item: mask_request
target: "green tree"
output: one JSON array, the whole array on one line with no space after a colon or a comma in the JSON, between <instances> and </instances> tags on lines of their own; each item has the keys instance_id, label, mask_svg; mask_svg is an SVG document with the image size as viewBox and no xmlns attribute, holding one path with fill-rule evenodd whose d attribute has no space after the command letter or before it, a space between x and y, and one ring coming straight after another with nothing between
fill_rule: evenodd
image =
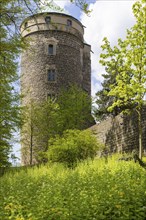
<instances>
[{"instance_id":1,"label":"green tree","mask_svg":"<svg viewBox=\"0 0 146 220\"><path fill-rule=\"evenodd\" d=\"M118 41L118 46L115 46L113 50L109 45L107 39L105 39L105 43L102 47L105 51L105 53L101 55L101 63L105 66L111 66L111 73L114 74L116 70L118 73L115 79L115 83L110 85L110 90L106 96L113 97L113 101L112 105L107 109L112 112L115 108L119 108L121 112L130 112L134 110L137 112L138 116L139 138L139 157L142 158L142 108L144 104L144 96L146 92L146 76L145 65L146 61L145 54L145 37L146 33L145 28L145 22L144 18L146 10L146 8L142 2L138 1L133 6L133 12L136 19L136 23L131 29L127 31L127 35L125 40L123 42L120 38ZM117 68L115 68L115 61L118 63Z\"/></svg>"},{"instance_id":2,"label":"green tree","mask_svg":"<svg viewBox=\"0 0 146 220\"><path fill-rule=\"evenodd\" d=\"M110 43L106 37L103 40L104 43L101 47L103 51L103 52L100 56L100 63L105 67L106 73L106 74L101 75L105 78L102 84L102 89L96 93L96 103L98 107L97 108L94 113L97 120L101 120L111 115L115 116L117 115L128 107L129 108L134 107L130 105L133 103L124 104L123 106L115 106L111 112L108 111L108 108L117 100L117 96L110 96L108 95L111 89L110 86L112 85L116 86L117 85L116 78L121 72L125 67L124 68L125 62L125 58L121 53L122 48L120 47L124 44L120 38L118 41L118 46L111 47ZM126 82L129 83L132 76L132 75L129 69L125 69L126 73L129 77L129 81Z\"/></svg>"},{"instance_id":3,"label":"green tree","mask_svg":"<svg viewBox=\"0 0 146 220\"><path fill-rule=\"evenodd\" d=\"M91 115L91 101L87 93L80 88L76 86L72 86L67 89L63 89L58 96L54 99L49 99L46 101L39 103L32 101L24 107L22 117L24 122L21 135L22 137L21 141L22 143L22 154L23 160L26 164L30 164L44 162L46 161L46 152L48 149L48 140L58 134L62 135L65 130L70 129L82 129L87 128L92 122L93 124L93 119Z\"/></svg>"},{"instance_id":4,"label":"green tree","mask_svg":"<svg viewBox=\"0 0 146 220\"><path fill-rule=\"evenodd\" d=\"M73 85L68 88L64 88L60 93L57 99L57 102L59 106L60 110L60 120L62 125L61 129L61 133L64 131L68 129L84 129L88 127L92 124L94 124L94 121L92 116L91 115L91 106L92 104L91 99L88 94L79 87L77 85Z\"/></svg>"},{"instance_id":5,"label":"green tree","mask_svg":"<svg viewBox=\"0 0 146 220\"><path fill-rule=\"evenodd\" d=\"M114 109L113 112L110 113L108 110L108 107L113 103L114 99L113 97L107 95L110 90L110 85L114 83L115 85L115 79L116 77L114 73L112 75L112 71L108 72L107 66L106 68L106 72L108 73L101 75L105 78L104 79L103 83L101 83L102 87L102 89L96 93L96 97L95 102L97 105L96 109L95 107L94 115L97 121L101 121L101 120L105 119L112 114L114 116L118 114L118 109Z\"/></svg>"},{"instance_id":6,"label":"green tree","mask_svg":"<svg viewBox=\"0 0 146 220\"><path fill-rule=\"evenodd\" d=\"M86 130L82 131L74 129L75 130L70 130L64 131L62 136L57 136L49 141L48 157L49 161L62 163L72 168L76 166L78 161L79 162L88 158L92 158L93 159L96 155L98 150L104 149L103 148L103 144L102 144L98 142L96 137L94 136L90 130Z\"/></svg>"},{"instance_id":7,"label":"green tree","mask_svg":"<svg viewBox=\"0 0 146 220\"><path fill-rule=\"evenodd\" d=\"M55 103L52 99L39 103L37 103L32 100L29 104L24 107L22 115L23 121L22 131L21 134L22 152L23 161L28 164L28 162L31 166L34 162L35 163L45 162L45 153L48 149L48 140L56 135L58 131L59 122L58 117L59 111L59 107L57 103Z\"/></svg>"},{"instance_id":8,"label":"green tree","mask_svg":"<svg viewBox=\"0 0 146 220\"><path fill-rule=\"evenodd\" d=\"M12 3L12 1L1 1L1 12L0 23L1 21L0 30L0 40L1 38L0 47L1 50L0 57L1 68L0 73L0 157L2 162L1 166L6 166L6 164L9 164L8 160L11 147L10 141L13 135L13 133L20 124L20 118L19 116L20 110L18 106L19 96L17 92L14 87L15 87L15 82L16 82L18 78L17 73L17 63L16 59L20 51L20 48L23 48L23 44L20 39L17 38L13 33L12 37L10 31L9 33L9 28L12 22L12 21L9 17L10 12L11 13L15 13L16 9L16 7L10 7L9 3ZM15 20L15 16L13 16L13 21ZM19 9L17 9L18 13Z\"/></svg>"}]
</instances>

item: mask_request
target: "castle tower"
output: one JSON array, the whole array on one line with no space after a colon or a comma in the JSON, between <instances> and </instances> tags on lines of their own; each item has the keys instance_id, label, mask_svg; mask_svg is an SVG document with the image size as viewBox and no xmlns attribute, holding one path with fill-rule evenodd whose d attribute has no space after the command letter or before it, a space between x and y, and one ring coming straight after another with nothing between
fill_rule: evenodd
<instances>
[{"instance_id":1,"label":"castle tower","mask_svg":"<svg viewBox=\"0 0 146 220\"><path fill-rule=\"evenodd\" d=\"M40 13L34 16L30 16L23 22L21 26L21 30L22 36L28 39L30 43L30 48L22 53L21 62L21 88L22 94L25 94L23 101L25 105L28 101L29 103L30 98L37 101L46 99L48 95L49 96L56 95L62 87L67 86L71 84L77 84L90 94L91 92L91 75L90 52L90 45L84 43L83 35L84 33L83 25L79 21L73 17L65 14L52 12L48 13Z\"/></svg>"},{"instance_id":2,"label":"castle tower","mask_svg":"<svg viewBox=\"0 0 146 220\"><path fill-rule=\"evenodd\" d=\"M22 100L22 105L27 105L32 99L39 102L53 96L58 94L62 87L66 87L72 84L77 84L86 91L87 91L90 96L91 92L91 68L90 53L91 47L84 42L84 27L80 21L69 15L63 13L53 12L47 12L43 13L39 13L35 15L31 16L24 20L21 26L21 30L22 36L28 40L30 45L28 49L23 52L21 58L21 91L24 96Z\"/></svg>"}]
</instances>

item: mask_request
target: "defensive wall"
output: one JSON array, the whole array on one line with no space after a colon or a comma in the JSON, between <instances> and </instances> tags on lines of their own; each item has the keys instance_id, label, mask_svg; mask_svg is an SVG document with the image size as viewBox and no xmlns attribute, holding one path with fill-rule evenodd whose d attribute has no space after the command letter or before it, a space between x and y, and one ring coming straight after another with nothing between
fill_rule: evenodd
<instances>
[{"instance_id":1,"label":"defensive wall","mask_svg":"<svg viewBox=\"0 0 146 220\"><path fill-rule=\"evenodd\" d=\"M137 113L135 112L131 115L119 115L115 117L110 117L103 121L98 124L95 125L90 128L101 142L108 146L111 152L127 152L137 148L138 150L139 144L139 137L138 124L138 120ZM142 141L145 154L146 152L146 105L143 109L142 114Z\"/></svg>"}]
</instances>

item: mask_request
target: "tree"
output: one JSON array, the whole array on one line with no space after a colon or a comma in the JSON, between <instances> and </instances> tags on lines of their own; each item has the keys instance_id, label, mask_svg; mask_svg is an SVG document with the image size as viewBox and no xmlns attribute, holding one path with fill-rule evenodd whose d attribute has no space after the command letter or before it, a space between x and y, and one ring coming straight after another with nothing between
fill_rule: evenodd
<instances>
[{"instance_id":1,"label":"tree","mask_svg":"<svg viewBox=\"0 0 146 220\"><path fill-rule=\"evenodd\" d=\"M117 100L116 96L112 96L108 95L111 89L110 88L111 85L114 85L114 87L117 85L116 78L124 67L125 63L125 58L121 53L121 48L120 48L122 44L123 43L121 39L118 40L118 46L111 47L110 43L106 37L103 40L104 43L101 47L104 53L103 52L100 56L100 63L105 67L106 73L106 74L101 75L105 78L102 84L102 89L96 93L96 103L98 107L97 108L94 114L97 120L102 120L111 115L115 116L117 115L128 107L129 108L133 107L128 102L128 106L124 105L119 107L120 106L115 106L111 112L108 111L108 108ZM129 81L126 83L129 83L132 76L129 70L127 68L125 71L129 77Z\"/></svg>"},{"instance_id":2,"label":"tree","mask_svg":"<svg viewBox=\"0 0 146 220\"><path fill-rule=\"evenodd\" d=\"M146 7L141 3L143 2L137 1L133 6L133 12L136 19L136 23L131 29L127 31L127 35L125 40L123 42L120 38L118 41L118 46L115 46L113 50L109 45L107 40L105 38L105 43L102 47L106 52L101 55L102 60L101 61L104 66L112 67L110 70L111 74L115 74L115 70L117 73L115 80L115 84L110 84L110 90L107 94L108 97L113 97L113 102L108 109L111 113L115 108L119 108L121 112L131 112L134 110L136 111L138 116L139 138L139 157L142 158L142 108L144 104L144 96L146 92L146 72L144 67L146 62L145 53L145 23L144 19ZM115 60L118 64L115 69Z\"/></svg>"},{"instance_id":3,"label":"tree","mask_svg":"<svg viewBox=\"0 0 146 220\"><path fill-rule=\"evenodd\" d=\"M23 44L20 39L14 36L16 35L11 36L9 30L9 25L10 27L12 21L9 19L8 12L7 12L9 7L9 14L10 13L15 12L16 8L14 7L10 8L11 7L7 5L12 1L5 1L1 2L1 15L0 20L1 24L0 29L0 37L1 41L0 43L1 47L0 60L1 65L0 78L0 157L2 162L1 166L6 166L6 164L10 164L8 160L11 147L10 141L16 128L20 126L20 109L18 106L19 96L17 92L14 87L14 82L16 82L18 78L17 73L17 63L16 59L20 51L20 48L24 47L23 46Z\"/></svg>"},{"instance_id":4,"label":"tree","mask_svg":"<svg viewBox=\"0 0 146 220\"><path fill-rule=\"evenodd\" d=\"M111 84L115 84L116 72L115 74L110 71L112 70L108 71L108 67L106 67L106 74L102 74L102 75L104 78L104 80L102 84L102 89L96 93L96 97L95 102L97 104L97 108L95 108L94 115L97 121L101 121L101 120L105 119L112 114L113 115L115 116L116 115L119 113L118 109L114 109L113 112L109 112L108 109L109 105L110 107L114 100L115 99L111 96L109 96L107 95L110 90L110 88L109 88Z\"/></svg>"},{"instance_id":5,"label":"tree","mask_svg":"<svg viewBox=\"0 0 146 220\"><path fill-rule=\"evenodd\" d=\"M45 153L48 149L48 140L56 135L58 130L59 122L58 118L59 110L58 104L57 104L50 99L50 100L45 101L40 103L36 103L36 102L32 100L29 104L24 107L22 115L23 120L22 133L21 131L22 155L22 159L24 163L32 165L32 164L41 162L45 162Z\"/></svg>"},{"instance_id":6,"label":"tree","mask_svg":"<svg viewBox=\"0 0 146 220\"><path fill-rule=\"evenodd\" d=\"M92 124L94 124L94 121L92 116L91 115L91 103L92 105L91 99L88 94L79 87L77 85L73 85L68 88L63 88L57 99L57 103L58 103L60 110L60 118L62 126L61 131L61 133L66 130L69 129L84 129L88 127Z\"/></svg>"},{"instance_id":7,"label":"tree","mask_svg":"<svg viewBox=\"0 0 146 220\"><path fill-rule=\"evenodd\" d=\"M55 137L58 133L58 135L62 135L65 130L70 129L83 129L88 127L93 119L91 115L91 101L87 93L80 88L76 86L72 86L67 89L63 89L58 96L54 99L49 99L46 101L39 103L34 102L33 100L26 106L24 108L22 116L24 123L22 129L21 139L22 145L22 159L25 164L30 164L37 163L46 162L46 153L45 153L48 149L48 139Z\"/></svg>"},{"instance_id":8,"label":"tree","mask_svg":"<svg viewBox=\"0 0 146 220\"><path fill-rule=\"evenodd\" d=\"M48 8L52 8L56 7L54 8L61 10L61 8L55 4L54 3L52 0L48 1L49 0L33 0L37 5L40 10L40 6L39 8L40 4L43 10L44 8L46 12L47 10L46 11L47 6ZM74 4L87 14L90 14L91 10L88 9L88 5L89 6L87 2L89 1L83 0L70 0L71 3Z\"/></svg>"}]
</instances>

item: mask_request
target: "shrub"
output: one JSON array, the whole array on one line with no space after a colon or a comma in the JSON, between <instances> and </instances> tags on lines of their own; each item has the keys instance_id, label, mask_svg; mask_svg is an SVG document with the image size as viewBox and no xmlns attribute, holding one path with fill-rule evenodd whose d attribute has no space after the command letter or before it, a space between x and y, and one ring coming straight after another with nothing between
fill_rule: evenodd
<instances>
[{"instance_id":1,"label":"shrub","mask_svg":"<svg viewBox=\"0 0 146 220\"><path fill-rule=\"evenodd\" d=\"M94 159L93 158L95 157L97 150L98 150L103 147L103 144L99 143L94 135L88 130L83 131L77 130L66 130L61 137L59 136L49 141L49 146L48 157L49 161L56 162L64 163L65 164L69 167L73 167L78 163L76 162L84 160L88 158Z\"/></svg>"}]
</instances>

